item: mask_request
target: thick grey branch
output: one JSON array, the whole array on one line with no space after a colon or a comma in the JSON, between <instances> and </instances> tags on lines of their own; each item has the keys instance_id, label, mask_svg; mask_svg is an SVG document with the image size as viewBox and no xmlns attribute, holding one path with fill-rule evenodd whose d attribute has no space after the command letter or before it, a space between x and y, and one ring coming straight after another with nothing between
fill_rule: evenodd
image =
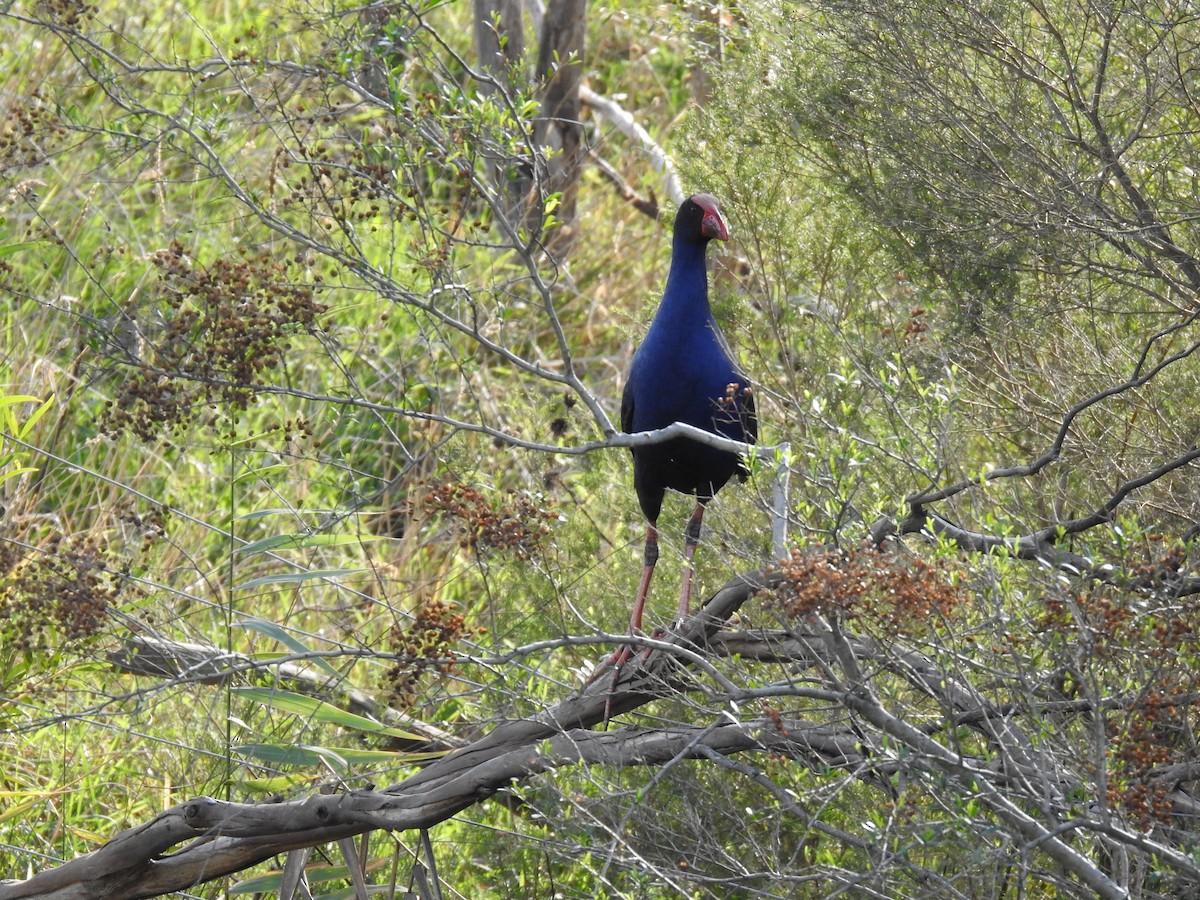
<instances>
[{"instance_id":1,"label":"thick grey branch","mask_svg":"<svg viewBox=\"0 0 1200 900\"><path fill-rule=\"evenodd\" d=\"M673 756L696 735L687 731L636 733L622 751L620 733L590 735L586 730L605 720L607 706L615 716L643 705L663 692L665 682L678 676L682 666L671 653L661 652L625 666L617 683L606 677L533 718L505 722L473 744L450 754L384 791L317 796L287 804L228 804L202 797L166 811L147 824L122 832L96 851L29 878L0 884L0 900L27 898L140 898L157 896L242 870L278 854L340 839L375 828L427 828L492 795L518 778L589 758L626 759L629 765ZM755 573L733 579L669 637L670 644L703 646L727 618L761 588L775 583L774 577ZM834 758L855 752L852 746L818 729L810 741L767 727L730 725L729 730L713 729L708 739L723 753L763 746L762 741L786 741L801 751Z\"/></svg>"},{"instance_id":2,"label":"thick grey branch","mask_svg":"<svg viewBox=\"0 0 1200 900\"><path fill-rule=\"evenodd\" d=\"M261 661L247 655L199 644L174 641L143 634L130 636L120 648L107 654L110 663L125 672L167 679L182 679L186 682L219 685L252 672L269 669L302 693L321 698L331 697L343 703L349 711L378 720L387 725L407 730L426 738L421 742L398 742L401 749L421 752L453 749L462 746L463 741L447 731L420 721L374 700L370 695L297 662L273 660Z\"/></svg>"}]
</instances>

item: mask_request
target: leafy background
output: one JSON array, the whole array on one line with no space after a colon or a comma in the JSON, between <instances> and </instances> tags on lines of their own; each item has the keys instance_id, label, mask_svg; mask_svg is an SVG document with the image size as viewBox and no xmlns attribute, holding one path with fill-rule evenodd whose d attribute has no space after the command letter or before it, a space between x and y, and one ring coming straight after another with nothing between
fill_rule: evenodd
<instances>
[{"instance_id":1,"label":"leafy background","mask_svg":"<svg viewBox=\"0 0 1200 900\"><path fill-rule=\"evenodd\" d=\"M537 85L523 74L498 91L477 76L470 4L432 3L351 9L300 2L279 7L51 1L5 6L0 102L0 325L3 329L0 561L0 873L15 878L90 851L112 835L194 795L249 800L397 780L427 757L431 733L465 739L576 691L603 648L570 639L620 631L640 573L641 528L624 449L579 450L604 438L635 343L653 315L670 255L669 229L624 201L597 165L582 166L573 215L551 194L524 217L504 215L529 158ZM588 8L584 81L634 114L668 153L686 186L719 195L735 238L713 265L714 309L756 384L765 444L788 446L791 590L746 608L744 627L792 627L820 609L888 648L901 640L1039 725L1032 744L1078 775L1056 816L1100 816L1150 834L1194 860L1185 777L1164 784L1163 766L1195 767L1196 611L1188 589L1197 499L1188 454L1196 445L1194 103L1187 89L1198 25L1170 4L1021 3L867 4L703 6L643 3ZM877 896L1090 896L1067 874L1031 862L977 797L930 776L894 772L885 788L833 764L764 755L745 771L684 759L655 771L590 767L531 780L431 832L441 890L460 896L829 896L830 887ZM698 560L701 591L770 562L775 465L714 503ZM987 743L901 679L876 673L872 686L889 708L969 754ZM643 147L587 111L586 144L643 196L665 197ZM905 519L908 497L956 485L930 502L951 529L904 540L899 563L860 550L880 521ZM1179 896L1181 880L1151 852L1130 862L1090 833L1079 844L1142 896ZM1098 567L1099 580L1023 560L1016 542L981 556L970 535L1000 542L1060 527L1060 547ZM681 694L633 719L646 728L742 713L702 694ZM369 866L408 884L418 839L402 833L378 838ZM748 690L807 678L783 662L752 665L722 661ZM782 693L747 705L836 724L846 713ZM353 896L340 858L330 852L309 875L316 894ZM274 889L279 876L260 872L195 888L196 897ZM680 568L666 551L652 598L652 620L669 616ZM664 511L664 541L678 551L687 502L674 497ZM147 669L160 640L200 655ZM1067 431L1051 461L1019 476L995 473L1037 459ZM236 675L213 675L210 649L234 655ZM1118 496L1100 522L1071 527Z\"/></svg>"}]
</instances>

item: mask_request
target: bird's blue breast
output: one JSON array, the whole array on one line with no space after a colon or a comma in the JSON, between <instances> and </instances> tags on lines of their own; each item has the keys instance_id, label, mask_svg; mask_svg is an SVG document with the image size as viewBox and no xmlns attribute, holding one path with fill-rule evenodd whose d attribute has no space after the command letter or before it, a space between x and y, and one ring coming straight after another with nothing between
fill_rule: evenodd
<instances>
[{"instance_id":1,"label":"bird's blue breast","mask_svg":"<svg viewBox=\"0 0 1200 900\"><path fill-rule=\"evenodd\" d=\"M731 383L746 383L726 354L716 326L710 319L701 327L674 329L667 322L656 321L634 358L628 381L636 399L632 423L634 431L657 429L679 421L742 440L743 429L739 418L731 415L720 406Z\"/></svg>"},{"instance_id":2,"label":"bird's blue breast","mask_svg":"<svg viewBox=\"0 0 1200 900\"><path fill-rule=\"evenodd\" d=\"M622 398L622 427L628 433L655 430L679 421L737 440L754 440L756 433L752 396L745 392L746 379L740 374L710 313L704 258L705 241L688 238L677 231L672 253L672 263L663 297L652 324L634 357ZM677 438L664 442L631 448L634 461L634 482L641 508L651 523L656 522L666 489L694 495L700 503L708 502L741 467L739 455L687 438Z\"/></svg>"}]
</instances>

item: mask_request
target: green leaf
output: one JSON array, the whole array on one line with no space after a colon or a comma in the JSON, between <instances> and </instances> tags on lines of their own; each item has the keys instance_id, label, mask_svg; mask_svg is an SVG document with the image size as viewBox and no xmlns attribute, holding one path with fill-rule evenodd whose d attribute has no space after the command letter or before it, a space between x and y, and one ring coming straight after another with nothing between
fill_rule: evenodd
<instances>
[{"instance_id":1,"label":"green leaf","mask_svg":"<svg viewBox=\"0 0 1200 900\"><path fill-rule=\"evenodd\" d=\"M248 700L259 703L271 709L294 714L315 721L331 724L365 733L385 735L411 741L422 741L427 740L420 735L382 724L334 706L330 703L297 693L256 687L240 687L232 689L234 694Z\"/></svg>"},{"instance_id":2,"label":"green leaf","mask_svg":"<svg viewBox=\"0 0 1200 900\"><path fill-rule=\"evenodd\" d=\"M238 785L247 792L262 795L273 795L288 792L300 786L314 782L314 775L309 771L258 778L243 778L238 780Z\"/></svg>"},{"instance_id":3,"label":"green leaf","mask_svg":"<svg viewBox=\"0 0 1200 900\"><path fill-rule=\"evenodd\" d=\"M46 242L40 241L23 241L0 245L0 258L6 257L23 250L29 249L43 245Z\"/></svg>"},{"instance_id":4,"label":"green leaf","mask_svg":"<svg viewBox=\"0 0 1200 900\"><path fill-rule=\"evenodd\" d=\"M236 517L236 521L251 520L276 515L283 515L291 517L302 515L317 515L321 516L333 514L336 510L323 508L265 508L240 515Z\"/></svg>"},{"instance_id":5,"label":"green leaf","mask_svg":"<svg viewBox=\"0 0 1200 900\"><path fill-rule=\"evenodd\" d=\"M0 485L9 479L23 474L37 471L36 467L23 466L0 474Z\"/></svg>"},{"instance_id":6,"label":"green leaf","mask_svg":"<svg viewBox=\"0 0 1200 900\"><path fill-rule=\"evenodd\" d=\"M2 395L0 398L0 408L4 408L21 403L41 403L42 401L36 397L28 395Z\"/></svg>"},{"instance_id":7,"label":"green leaf","mask_svg":"<svg viewBox=\"0 0 1200 900\"><path fill-rule=\"evenodd\" d=\"M332 762L344 769L354 765L387 766L402 766L415 762L444 756L444 751L414 752L375 750L355 747L351 748L341 747L336 748L306 745L247 744L233 747L233 751L273 766L290 766L310 768L318 764L323 760Z\"/></svg>"},{"instance_id":8,"label":"green leaf","mask_svg":"<svg viewBox=\"0 0 1200 900\"><path fill-rule=\"evenodd\" d=\"M51 395L34 410L25 420L18 430L17 435L19 438L24 439L55 402L55 395Z\"/></svg>"},{"instance_id":9,"label":"green leaf","mask_svg":"<svg viewBox=\"0 0 1200 900\"><path fill-rule=\"evenodd\" d=\"M363 543L384 539L382 535L365 535L347 534L339 535L322 533L316 534L293 533L276 535L258 540L237 548L234 552L238 554L246 554L284 549L299 549L315 547L324 547Z\"/></svg>"},{"instance_id":10,"label":"green leaf","mask_svg":"<svg viewBox=\"0 0 1200 900\"><path fill-rule=\"evenodd\" d=\"M283 573L257 578L236 586L236 589L245 590L275 584L294 584L316 579L332 579L369 572L369 569L361 568L353 569L334 569L316 570L292 573Z\"/></svg>"},{"instance_id":11,"label":"green leaf","mask_svg":"<svg viewBox=\"0 0 1200 900\"><path fill-rule=\"evenodd\" d=\"M246 481L264 480L270 475L281 471L285 471L290 467L282 463L252 468L237 475L233 480L233 484L240 484Z\"/></svg>"},{"instance_id":12,"label":"green leaf","mask_svg":"<svg viewBox=\"0 0 1200 900\"><path fill-rule=\"evenodd\" d=\"M250 618L237 623L241 627L266 635L273 638L295 652L301 654L307 654L313 651L291 633L276 623L257 618ZM342 674L326 660L320 657L315 657L311 661L336 681L342 678Z\"/></svg>"},{"instance_id":13,"label":"green leaf","mask_svg":"<svg viewBox=\"0 0 1200 900\"><path fill-rule=\"evenodd\" d=\"M277 893L282 884L283 870L276 870L237 883L228 889L229 893L263 893L270 894ZM336 865L318 864L305 867L305 874L308 881L312 885L334 881L350 880L348 867L344 864ZM371 873L390 864L390 857L382 856L367 861L366 872Z\"/></svg>"},{"instance_id":14,"label":"green leaf","mask_svg":"<svg viewBox=\"0 0 1200 900\"><path fill-rule=\"evenodd\" d=\"M4 823L12 819L19 817L29 810L48 801L48 797L41 794L37 794L30 799L16 804L9 808L0 811L0 823ZM6 796L15 796L13 794L6 792Z\"/></svg>"}]
</instances>

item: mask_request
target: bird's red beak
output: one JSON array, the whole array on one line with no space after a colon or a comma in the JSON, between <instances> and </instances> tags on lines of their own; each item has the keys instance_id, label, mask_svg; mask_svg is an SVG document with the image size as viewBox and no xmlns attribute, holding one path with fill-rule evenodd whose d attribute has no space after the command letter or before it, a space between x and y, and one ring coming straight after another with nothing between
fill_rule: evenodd
<instances>
[{"instance_id":1,"label":"bird's red beak","mask_svg":"<svg viewBox=\"0 0 1200 900\"><path fill-rule=\"evenodd\" d=\"M701 226L701 236L722 241L728 241L728 226L717 209L707 209L702 219Z\"/></svg>"}]
</instances>

